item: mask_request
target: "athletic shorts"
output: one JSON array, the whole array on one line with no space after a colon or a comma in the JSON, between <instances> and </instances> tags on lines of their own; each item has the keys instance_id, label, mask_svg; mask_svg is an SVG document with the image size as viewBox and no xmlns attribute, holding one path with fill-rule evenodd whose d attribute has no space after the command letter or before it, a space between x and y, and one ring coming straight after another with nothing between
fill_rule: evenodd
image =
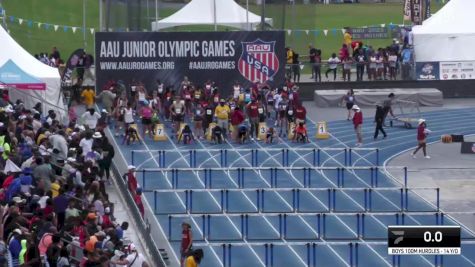
<instances>
[{"instance_id":1,"label":"athletic shorts","mask_svg":"<svg viewBox=\"0 0 475 267\"><path fill-rule=\"evenodd\" d=\"M142 118L142 124L145 125L150 125L151 123L151 118Z\"/></svg>"},{"instance_id":2,"label":"athletic shorts","mask_svg":"<svg viewBox=\"0 0 475 267\"><path fill-rule=\"evenodd\" d=\"M178 122L183 122L183 115L177 115L173 116L173 121Z\"/></svg>"}]
</instances>

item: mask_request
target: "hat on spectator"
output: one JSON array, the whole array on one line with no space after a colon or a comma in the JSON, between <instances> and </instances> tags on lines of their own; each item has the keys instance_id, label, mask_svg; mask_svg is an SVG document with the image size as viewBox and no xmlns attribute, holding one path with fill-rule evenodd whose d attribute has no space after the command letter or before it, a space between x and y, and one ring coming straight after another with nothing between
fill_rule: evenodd
<instances>
[{"instance_id":1,"label":"hat on spectator","mask_svg":"<svg viewBox=\"0 0 475 267\"><path fill-rule=\"evenodd\" d=\"M133 165L128 165L128 170L136 169L137 168Z\"/></svg>"},{"instance_id":2,"label":"hat on spectator","mask_svg":"<svg viewBox=\"0 0 475 267\"><path fill-rule=\"evenodd\" d=\"M104 211L107 215L108 214L111 212L110 207L105 207Z\"/></svg>"},{"instance_id":3,"label":"hat on spectator","mask_svg":"<svg viewBox=\"0 0 475 267\"><path fill-rule=\"evenodd\" d=\"M104 113L108 114L108 113L106 109L102 109L102 111L100 112Z\"/></svg>"},{"instance_id":4,"label":"hat on spectator","mask_svg":"<svg viewBox=\"0 0 475 267\"><path fill-rule=\"evenodd\" d=\"M102 134L99 132L95 132L93 136L94 139L98 139L102 138Z\"/></svg>"},{"instance_id":5,"label":"hat on spectator","mask_svg":"<svg viewBox=\"0 0 475 267\"><path fill-rule=\"evenodd\" d=\"M13 234L14 233L21 235L22 233L22 231L21 230L17 228L18 229L13 230Z\"/></svg>"},{"instance_id":6,"label":"hat on spectator","mask_svg":"<svg viewBox=\"0 0 475 267\"><path fill-rule=\"evenodd\" d=\"M425 119L419 119L418 121L418 125L420 125L426 121Z\"/></svg>"},{"instance_id":7,"label":"hat on spectator","mask_svg":"<svg viewBox=\"0 0 475 267\"><path fill-rule=\"evenodd\" d=\"M22 204L26 203L26 199L22 199L21 197L15 196L17 197L13 197L12 200L14 202L17 204Z\"/></svg>"},{"instance_id":8,"label":"hat on spectator","mask_svg":"<svg viewBox=\"0 0 475 267\"><path fill-rule=\"evenodd\" d=\"M130 243L128 247L128 250L131 251L136 251L136 246L132 243Z\"/></svg>"},{"instance_id":9,"label":"hat on spectator","mask_svg":"<svg viewBox=\"0 0 475 267\"><path fill-rule=\"evenodd\" d=\"M72 157L68 157L67 160L67 162L71 163L72 162L76 162L76 159Z\"/></svg>"},{"instance_id":10,"label":"hat on spectator","mask_svg":"<svg viewBox=\"0 0 475 267\"><path fill-rule=\"evenodd\" d=\"M99 231L93 235L96 235L94 236L102 237L106 237L106 233L103 231Z\"/></svg>"},{"instance_id":11,"label":"hat on spectator","mask_svg":"<svg viewBox=\"0 0 475 267\"><path fill-rule=\"evenodd\" d=\"M359 106L357 105L353 105L352 108L354 110L360 110Z\"/></svg>"}]
</instances>

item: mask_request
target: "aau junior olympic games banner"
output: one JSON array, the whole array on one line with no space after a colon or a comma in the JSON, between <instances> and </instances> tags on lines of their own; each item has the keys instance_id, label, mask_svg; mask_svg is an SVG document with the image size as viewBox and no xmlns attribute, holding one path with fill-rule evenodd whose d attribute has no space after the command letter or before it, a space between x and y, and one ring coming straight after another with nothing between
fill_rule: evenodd
<instances>
[{"instance_id":1,"label":"aau junior olympic games banner","mask_svg":"<svg viewBox=\"0 0 475 267\"><path fill-rule=\"evenodd\" d=\"M196 85L202 85L208 80L214 80L221 92L231 92L233 83L237 80L246 87L257 80L275 85L281 85L284 79L285 59L285 35L283 31L236 31L234 32L98 32L95 36L96 68L96 82L97 88L101 88L109 80L121 80L129 85L133 80L143 82L148 89L152 89L157 79L166 85L172 85L177 90L185 75Z\"/></svg>"}]
</instances>

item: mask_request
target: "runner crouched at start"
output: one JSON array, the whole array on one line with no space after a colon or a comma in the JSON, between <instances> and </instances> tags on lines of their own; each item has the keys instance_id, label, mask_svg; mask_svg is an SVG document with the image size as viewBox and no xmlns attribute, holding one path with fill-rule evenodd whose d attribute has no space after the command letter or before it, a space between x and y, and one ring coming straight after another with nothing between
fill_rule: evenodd
<instances>
[{"instance_id":1,"label":"runner crouched at start","mask_svg":"<svg viewBox=\"0 0 475 267\"><path fill-rule=\"evenodd\" d=\"M248 138L248 129L247 125L243 123L244 124L239 125L238 130L238 135L237 133L238 141L241 144L245 143Z\"/></svg>"},{"instance_id":2,"label":"runner crouched at start","mask_svg":"<svg viewBox=\"0 0 475 267\"><path fill-rule=\"evenodd\" d=\"M212 141L216 144L222 144L223 139L222 134L223 134L223 130L219 126L215 126L212 130Z\"/></svg>"},{"instance_id":3,"label":"runner crouched at start","mask_svg":"<svg viewBox=\"0 0 475 267\"><path fill-rule=\"evenodd\" d=\"M188 126L190 125L185 125L185 126L181 132L179 137L178 140L178 144L182 139L184 144L191 144L191 142L195 139L190 127Z\"/></svg>"},{"instance_id":4,"label":"runner crouched at start","mask_svg":"<svg viewBox=\"0 0 475 267\"><path fill-rule=\"evenodd\" d=\"M301 121L295 129L295 132L293 141L301 142L304 143L309 142L308 137L307 130L305 124L302 122Z\"/></svg>"}]
</instances>

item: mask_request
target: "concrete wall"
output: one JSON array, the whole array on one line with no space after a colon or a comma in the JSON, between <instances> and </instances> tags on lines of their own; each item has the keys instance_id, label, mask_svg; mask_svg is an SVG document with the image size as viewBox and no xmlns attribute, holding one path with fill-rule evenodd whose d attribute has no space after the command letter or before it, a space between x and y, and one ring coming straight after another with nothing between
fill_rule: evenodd
<instances>
[{"instance_id":1,"label":"concrete wall","mask_svg":"<svg viewBox=\"0 0 475 267\"><path fill-rule=\"evenodd\" d=\"M314 93L315 90L352 89L356 89L387 88L387 89L394 88L436 88L443 92L444 98L475 98L475 80L459 80L455 81L386 81L342 82L309 83L299 83L301 97L303 101L313 101Z\"/></svg>"}]
</instances>

